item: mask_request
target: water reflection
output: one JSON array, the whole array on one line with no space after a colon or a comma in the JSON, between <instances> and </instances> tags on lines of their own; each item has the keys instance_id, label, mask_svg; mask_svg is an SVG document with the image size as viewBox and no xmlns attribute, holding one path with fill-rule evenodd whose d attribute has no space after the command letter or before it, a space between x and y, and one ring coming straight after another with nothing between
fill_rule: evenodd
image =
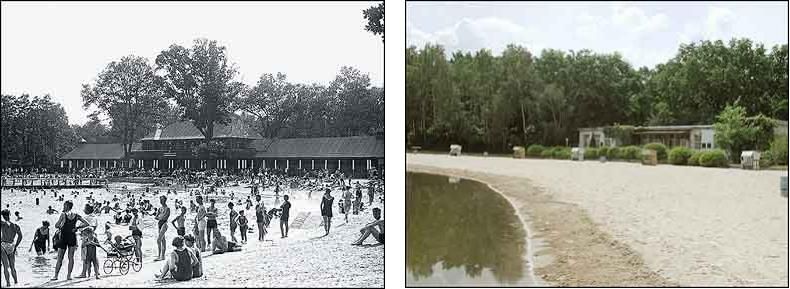
<instances>
[{"instance_id":1,"label":"water reflection","mask_svg":"<svg viewBox=\"0 0 790 289\"><path fill-rule=\"evenodd\" d=\"M410 275L407 282L411 285L426 284L422 281L465 284L478 283L483 279L491 279L492 285L512 285L522 280L525 276L525 262L524 258L526 251L525 232L514 210L507 200L481 183L464 179L459 180L441 176L417 173L407 173L406 211L407 247L407 268ZM459 278L458 269L466 273Z\"/></svg>"}]
</instances>

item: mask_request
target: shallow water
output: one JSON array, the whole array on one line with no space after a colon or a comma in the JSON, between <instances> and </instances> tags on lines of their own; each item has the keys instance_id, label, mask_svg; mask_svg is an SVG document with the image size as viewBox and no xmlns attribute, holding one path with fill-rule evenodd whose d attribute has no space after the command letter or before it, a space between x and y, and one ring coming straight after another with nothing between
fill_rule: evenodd
<instances>
[{"instance_id":1,"label":"shallow water","mask_svg":"<svg viewBox=\"0 0 790 289\"><path fill-rule=\"evenodd\" d=\"M498 193L490 189L486 184L469 180L437 175L407 172L406 181L406 242L407 286L533 286L536 282L529 277L526 256L527 251L526 234L522 223L510 203Z\"/></svg>"}]
</instances>

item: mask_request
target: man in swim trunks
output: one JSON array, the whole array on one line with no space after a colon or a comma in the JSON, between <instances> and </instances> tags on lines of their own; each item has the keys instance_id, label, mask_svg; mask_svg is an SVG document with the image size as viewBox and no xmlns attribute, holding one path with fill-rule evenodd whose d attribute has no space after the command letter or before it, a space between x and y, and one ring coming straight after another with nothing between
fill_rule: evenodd
<instances>
[{"instance_id":1,"label":"man in swim trunks","mask_svg":"<svg viewBox=\"0 0 790 289\"><path fill-rule=\"evenodd\" d=\"M384 244L384 220L381 220L381 210L378 208L373 208L372 213L375 220L374 222L368 224L361 229L360 232L362 235L351 245L361 245L364 240L372 234L379 244Z\"/></svg>"},{"instance_id":2,"label":"man in swim trunks","mask_svg":"<svg viewBox=\"0 0 790 289\"><path fill-rule=\"evenodd\" d=\"M206 210L203 204L203 196L197 196L196 201L198 205L196 217L195 222L196 226L196 239L201 252L205 252L206 250L205 229L206 231Z\"/></svg>"},{"instance_id":3,"label":"man in swim trunks","mask_svg":"<svg viewBox=\"0 0 790 289\"><path fill-rule=\"evenodd\" d=\"M281 211L280 221L281 237L282 238L286 238L288 234L289 228L288 224L289 218L289 212L291 207L291 203L289 202L289 198L288 194L283 196L284 200L280 207Z\"/></svg>"},{"instance_id":4,"label":"man in swim trunks","mask_svg":"<svg viewBox=\"0 0 790 289\"><path fill-rule=\"evenodd\" d=\"M166 203L167 197L165 196L160 196L160 202L161 206L158 210L156 215L156 219L158 222L158 227L159 233L157 241L158 247L158 257L153 261L159 261L165 259L166 251L166 244L165 233L168 227L167 225L167 221L170 215L170 210Z\"/></svg>"},{"instance_id":5,"label":"man in swim trunks","mask_svg":"<svg viewBox=\"0 0 790 289\"><path fill-rule=\"evenodd\" d=\"M207 209L206 218L206 233L207 241L209 248L211 245L212 237L212 233L217 230L217 224L216 217L217 219L218 210L215 206L216 200L211 198L210 205Z\"/></svg>"},{"instance_id":6,"label":"man in swim trunks","mask_svg":"<svg viewBox=\"0 0 790 289\"><path fill-rule=\"evenodd\" d=\"M0 212L0 216L2 216L2 220L0 220L0 259L3 266L3 273L6 280L7 287L10 287L9 273L8 269L10 269L15 284L18 284L17 273L15 267L15 253L18 246L21 242L23 236L22 235L20 227L16 224L10 222L10 210L5 209ZM15 245L14 243L14 239L18 235Z\"/></svg>"}]
</instances>

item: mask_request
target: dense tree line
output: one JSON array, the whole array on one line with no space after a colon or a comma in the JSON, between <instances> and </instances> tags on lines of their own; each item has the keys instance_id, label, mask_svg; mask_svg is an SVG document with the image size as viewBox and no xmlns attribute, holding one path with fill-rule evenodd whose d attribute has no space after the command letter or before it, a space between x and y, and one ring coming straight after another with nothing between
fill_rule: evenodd
<instances>
[{"instance_id":1,"label":"dense tree line","mask_svg":"<svg viewBox=\"0 0 790 289\"><path fill-rule=\"evenodd\" d=\"M536 55L520 46L510 45L498 57L485 49L472 53L455 52L448 59L442 46L429 44L421 49L410 47L406 49L406 128L408 145L419 145L426 148L446 149L450 143L459 143L474 151L509 151L511 146L530 144L556 145L575 144L578 140L578 128L620 124L639 125L712 124L727 105L741 105L749 116L763 115L767 117L788 120L787 101L788 97L787 44L776 46L769 50L746 39L732 39L729 43L705 41L681 46L673 58L653 68L633 68L619 53L603 54L586 50L566 52L547 48Z\"/></svg>"},{"instance_id":2,"label":"dense tree line","mask_svg":"<svg viewBox=\"0 0 790 289\"><path fill-rule=\"evenodd\" d=\"M93 83L83 84L81 94L84 108L92 111L85 125L69 125L65 113L60 105L52 102L48 96L38 97L3 95L2 121L3 165L13 165L6 160L22 160L21 165L51 165L81 141L101 143L124 143L127 156L132 144L153 131L157 125L166 126L176 121L187 120L193 123L205 138L204 147L223 147L209 144L214 134L214 124L228 124L238 116L257 132L266 137L325 137L371 135L384 128L384 88L372 87L369 76L352 67L343 67L335 79L327 85L289 83L284 74L263 74L257 84L249 87L237 80L238 68L228 60L227 49L216 41L197 38L189 48L174 44L161 52L152 63L145 58L132 55L110 62ZM104 125L99 116L106 116L110 125Z\"/></svg>"},{"instance_id":3,"label":"dense tree line","mask_svg":"<svg viewBox=\"0 0 790 289\"><path fill-rule=\"evenodd\" d=\"M1 161L4 166L49 166L55 163L59 157L73 149L79 139L69 125L65 111L61 105L52 101L49 95L32 97L26 94L20 96L8 95L2 95L0 106L2 126L0 124L0 143Z\"/></svg>"}]
</instances>

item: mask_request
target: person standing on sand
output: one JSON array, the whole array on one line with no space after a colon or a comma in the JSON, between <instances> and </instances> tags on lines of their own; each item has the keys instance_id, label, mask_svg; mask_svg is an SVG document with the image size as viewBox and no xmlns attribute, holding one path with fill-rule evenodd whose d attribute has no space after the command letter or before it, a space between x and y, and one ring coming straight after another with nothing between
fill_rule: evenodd
<instances>
[{"instance_id":1,"label":"person standing on sand","mask_svg":"<svg viewBox=\"0 0 790 289\"><path fill-rule=\"evenodd\" d=\"M350 190L349 187L344 185L343 192L343 205L345 217L345 222L348 223L348 216L351 210L352 201L351 200L352 195Z\"/></svg>"},{"instance_id":2,"label":"person standing on sand","mask_svg":"<svg viewBox=\"0 0 790 289\"><path fill-rule=\"evenodd\" d=\"M236 238L235 237L235 231L238 225L237 222L238 214L234 209L234 205L232 201L228 203L228 207L230 211L229 213L230 233L231 238L233 242L237 242Z\"/></svg>"},{"instance_id":3,"label":"person standing on sand","mask_svg":"<svg viewBox=\"0 0 790 289\"><path fill-rule=\"evenodd\" d=\"M246 244L247 240L246 233L247 235L248 225L248 221L245 215L244 214L244 210L240 210L238 220L239 226L242 242L242 244Z\"/></svg>"},{"instance_id":4,"label":"person standing on sand","mask_svg":"<svg viewBox=\"0 0 790 289\"><path fill-rule=\"evenodd\" d=\"M0 220L0 264L2 264L4 277L6 278L7 287L10 287L9 268L15 284L18 284L16 268L15 267L15 256L16 250L21 242L23 236L20 227L9 220L10 216L10 210L5 209L0 212L0 216L2 216L2 220ZM15 245L14 243L14 239L18 235Z\"/></svg>"},{"instance_id":5,"label":"person standing on sand","mask_svg":"<svg viewBox=\"0 0 790 289\"><path fill-rule=\"evenodd\" d=\"M207 242L210 248L212 239L211 236L217 229L217 223L216 219L218 214L218 210L215 206L216 200L211 198L209 208L207 208L206 221L207 219L206 234Z\"/></svg>"},{"instance_id":6,"label":"person standing on sand","mask_svg":"<svg viewBox=\"0 0 790 289\"><path fill-rule=\"evenodd\" d=\"M258 237L259 241L264 241L266 232L265 223L266 212L264 203L261 200L261 196L256 194L256 204L255 208L256 214L256 222L258 226Z\"/></svg>"},{"instance_id":7,"label":"person standing on sand","mask_svg":"<svg viewBox=\"0 0 790 289\"><path fill-rule=\"evenodd\" d=\"M185 226L184 226L186 210L187 210L185 206L179 206L181 213L175 218L171 221L171 224L176 228L177 232L178 235L183 237L185 234Z\"/></svg>"},{"instance_id":8,"label":"person standing on sand","mask_svg":"<svg viewBox=\"0 0 790 289\"><path fill-rule=\"evenodd\" d=\"M288 220L289 222L289 212L291 207L291 203L289 202L289 198L288 194L283 196L284 199L283 204L281 204L280 208L281 212L280 221L280 228L282 237L280 238L287 238L289 229Z\"/></svg>"},{"instance_id":9,"label":"person standing on sand","mask_svg":"<svg viewBox=\"0 0 790 289\"><path fill-rule=\"evenodd\" d=\"M195 223L196 239L201 252L206 252L206 242L205 238L206 222L205 218L206 216L206 210L203 204L203 197L199 195L195 198L198 205Z\"/></svg>"},{"instance_id":10,"label":"person standing on sand","mask_svg":"<svg viewBox=\"0 0 790 289\"><path fill-rule=\"evenodd\" d=\"M140 222L139 217L138 210L133 208L133 218L130 224L130 228L132 231L132 235L135 242L135 255L137 259L137 262L142 263L142 253L141 249L142 243L141 238L142 240L142 232L139 227ZM108 235L107 238L110 239L111 235Z\"/></svg>"},{"instance_id":11,"label":"person standing on sand","mask_svg":"<svg viewBox=\"0 0 790 289\"><path fill-rule=\"evenodd\" d=\"M165 259L166 251L166 243L165 234L168 228L167 224L170 214L170 210L166 203L167 197L165 196L160 196L160 202L161 206L158 210L156 215L156 219L158 222L158 231L159 233L157 241L158 247L158 257L153 261L159 261Z\"/></svg>"},{"instance_id":12,"label":"person standing on sand","mask_svg":"<svg viewBox=\"0 0 790 289\"><path fill-rule=\"evenodd\" d=\"M323 224L326 232L324 236L328 235L330 230L332 214L332 207L334 199L330 193L330 189L327 188L321 202L320 208L323 220Z\"/></svg>"}]
</instances>

